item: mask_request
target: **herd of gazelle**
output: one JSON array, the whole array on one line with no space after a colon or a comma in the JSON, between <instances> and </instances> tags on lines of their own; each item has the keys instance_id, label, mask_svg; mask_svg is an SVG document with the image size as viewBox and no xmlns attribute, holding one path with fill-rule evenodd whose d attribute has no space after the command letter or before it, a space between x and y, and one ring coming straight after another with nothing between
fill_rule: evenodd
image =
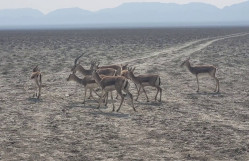
<instances>
[{"instance_id":1,"label":"herd of gazelle","mask_svg":"<svg viewBox=\"0 0 249 161\"><path fill-rule=\"evenodd\" d=\"M77 62L79 58L83 56L83 54L75 59L73 69L72 67L72 72L67 79L69 81L75 81L80 84L84 85L85 89L84 102L85 104L86 96L86 91L90 88L90 95L95 89L100 87L102 89L102 93L100 97L99 102L98 108L100 107L103 99L105 99L105 104L107 104L108 94L109 92L112 100L113 108L113 112L115 109L113 98L112 91L117 91L117 96L121 96L121 101L119 107L116 111L119 111L121 107L125 97L122 92L124 92L128 97L130 101L134 111L136 111L133 101L133 96L129 90L130 85L129 80L133 81L138 89L138 93L137 100L140 93L141 88L145 94L148 102L149 100L144 87L147 86L157 87L157 93L155 99L157 101L157 96L160 91L160 96L159 101L161 101L162 91L160 84L161 84L159 75L144 75L134 76L134 72L135 68L128 68L127 65L120 65L118 64L114 65L98 66L100 65L93 61L92 60L90 69L86 69ZM75 75L77 71L85 76L84 79L81 79Z\"/></svg>"},{"instance_id":2,"label":"herd of gazelle","mask_svg":"<svg viewBox=\"0 0 249 161\"><path fill-rule=\"evenodd\" d=\"M141 89L142 89L146 97L148 103L149 99L145 90L144 87L147 86L155 87L157 90L155 97L155 102L159 93L160 93L159 102L161 102L162 93L161 82L160 76L155 74L147 74L135 76L134 73L135 68L127 67L127 65L111 65L101 66L92 60L90 69L86 69L78 63L79 58L83 56L83 54L75 59L73 68L71 70L72 72L67 79L67 81L74 81L84 86L85 90L83 103L85 104L87 91L89 88L90 94L89 98L92 97L92 90L99 96L99 103L98 108L100 107L104 98L105 105L107 105L108 93L110 93L112 101L113 107L113 112L115 109L112 92L115 91L117 92L117 96L121 96L121 101L119 107L116 111L119 111L122 105L125 95L121 92L125 92L128 96L132 106L133 110L136 111L133 101L133 96L129 90L130 85L129 80L130 80L135 84L137 91L137 97L135 100L137 101L140 94ZM186 66L189 71L196 76L198 88L197 87L197 92L199 92L199 85L198 76L203 74L211 76L216 81L216 85L215 92L219 92L219 79L215 76L216 72L216 68L211 65L205 65L191 66L188 57L181 65L181 67ZM31 77L35 82L39 91L34 94L39 99L41 95L42 75L37 65L33 70ZM98 88L101 88L102 92L100 96L94 91ZM76 72L83 74L84 78L82 79L76 76Z\"/></svg>"}]
</instances>

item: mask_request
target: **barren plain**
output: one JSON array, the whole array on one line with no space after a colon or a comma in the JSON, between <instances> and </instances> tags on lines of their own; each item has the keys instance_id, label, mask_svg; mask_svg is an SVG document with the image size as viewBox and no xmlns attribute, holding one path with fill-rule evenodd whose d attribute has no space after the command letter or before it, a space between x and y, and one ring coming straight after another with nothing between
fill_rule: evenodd
<instances>
[{"instance_id":1,"label":"barren plain","mask_svg":"<svg viewBox=\"0 0 249 161\"><path fill-rule=\"evenodd\" d=\"M249 160L249 47L249 28L163 28L161 29L114 29L92 30L66 30L0 31L0 159L5 161L22 160L85 160L173 160ZM161 75L163 94L161 103L153 100L156 90L149 87L145 88L151 101L147 103L144 94L135 102L136 111L135 113L126 99L120 112L112 112L112 106L97 108L97 102L89 99L84 107L82 103L84 88L74 82L67 82L66 79L71 72L74 60L80 53L86 53L80 60L84 68L90 68L90 60L97 60L103 65L107 64L128 63L130 67L136 67L135 74L155 73ZM206 77L200 78L200 93L196 92L197 86L195 76L185 69L180 67L181 62L188 58L193 65L202 64L212 64L218 68L217 75L220 81L220 93L214 93L215 83L213 79ZM30 78L32 68L37 65L41 68L43 83L41 99L37 100L33 96L35 89L34 83ZM131 82L131 92L135 98L136 92ZM120 98L114 101L117 109ZM78 77L84 77L78 73Z\"/></svg>"}]
</instances>

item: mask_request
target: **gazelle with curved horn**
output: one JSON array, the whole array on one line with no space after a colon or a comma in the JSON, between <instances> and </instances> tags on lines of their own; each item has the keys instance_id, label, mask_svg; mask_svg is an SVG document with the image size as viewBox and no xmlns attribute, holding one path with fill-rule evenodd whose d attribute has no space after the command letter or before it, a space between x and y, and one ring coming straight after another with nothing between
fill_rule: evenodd
<instances>
[{"instance_id":1,"label":"gazelle with curved horn","mask_svg":"<svg viewBox=\"0 0 249 161\"><path fill-rule=\"evenodd\" d=\"M31 76L31 80L32 78L35 82L37 86L37 91L39 91L34 94L34 96L35 96L39 99L41 95L42 80L42 76L40 71L38 67L38 65L34 68L33 69Z\"/></svg>"},{"instance_id":2,"label":"gazelle with curved horn","mask_svg":"<svg viewBox=\"0 0 249 161\"><path fill-rule=\"evenodd\" d=\"M95 80L99 85L102 89L102 95L100 98L98 108L101 106L102 98L103 96L107 96L108 92L111 92L111 96L113 107L113 111L115 111L115 108L113 100L112 91L116 90L119 95L120 95L121 99L121 100L118 110L117 108L117 112L119 111L121 107L124 100L124 96L122 93L123 90L129 97L131 101L132 106L134 111L136 111L136 110L133 103L133 97L131 93L129 91L129 84L128 80L123 77L119 76L106 76L102 78L99 75L96 71L95 69L92 74Z\"/></svg>"},{"instance_id":3,"label":"gazelle with curved horn","mask_svg":"<svg viewBox=\"0 0 249 161\"><path fill-rule=\"evenodd\" d=\"M75 73L78 71L85 76L92 76L92 72L95 67L93 66L96 66L96 62L92 61L91 62L91 66L89 70L85 69L84 67L79 64L77 64L77 62L78 58L80 58L82 55L81 56L77 58L76 58L74 67L72 68L72 72ZM116 75L117 71L115 69L111 68L104 68L102 69L103 68L97 70L97 72L101 75L112 76Z\"/></svg>"},{"instance_id":4,"label":"gazelle with curved horn","mask_svg":"<svg viewBox=\"0 0 249 161\"><path fill-rule=\"evenodd\" d=\"M215 76L217 68L211 65L200 65L192 66L189 61L190 59L190 57L184 61L181 65L181 67L186 66L189 71L196 76L197 82L198 87L197 92L199 92L199 85L198 76L201 75L208 75L215 79L216 83L216 87L214 91L215 92L219 92L220 88L219 87L219 79Z\"/></svg>"},{"instance_id":5,"label":"gazelle with curved horn","mask_svg":"<svg viewBox=\"0 0 249 161\"><path fill-rule=\"evenodd\" d=\"M85 104L86 100L85 102L86 95L88 88L90 91L90 97L92 92L92 89L95 93L95 94L99 96L94 90L94 89L99 87L95 80L90 76L87 76L82 79L81 79L74 74L76 73L71 73L73 74L70 74L68 78L65 80L70 81L74 81L84 86L85 87L84 98L83 104Z\"/></svg>"},{"instance_id":6,"label":"gazelle with curved horn","mask_svg":"<svg viewBox=\"0 0 249 161\"><path fill-rule=\"evenodd\" d=\"M160 91L160 95L159 102L161 102L162 90L161 86L160 88L161 82L161 80L159 75L151 75L153 74L141 75L135 76L133 72L136 69L134 68L128 68L128 77L135 83L138 88L138 94L136 100L137 101L140 94L141 89L141 87L147 98L147 102L149 102L149 99L144 88L145 86L149 86L154 87L158 90L157 91L155 98L155 102L157 100L157 96Z\"/></svg>"},{"instance_id":7,"label":"gazelle with curved horn","mask_svg":"<svg viewBox=\"0 0 249 161\"><path fill-rule=\"evenodd\" d=\"M73 68L70 70L74 73L76 73L78 71L84 75L84 76L91 75L92 74L92 70L91 69L89 70L86 69L78 63L77 64L78 59L82 57L84 54L83 52L82 54L75 59Z\"/></svg>"}]
</instances>

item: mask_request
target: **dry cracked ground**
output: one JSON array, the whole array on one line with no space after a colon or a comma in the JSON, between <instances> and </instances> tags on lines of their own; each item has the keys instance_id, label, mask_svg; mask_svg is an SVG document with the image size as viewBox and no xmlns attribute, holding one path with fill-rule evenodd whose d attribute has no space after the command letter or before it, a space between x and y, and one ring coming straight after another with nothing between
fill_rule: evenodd
<instances>
[{"instance_id":1,"label":"dry cracked ground","mask_svg":"<svg viewBox=\"0 0 249 161\"><path fill-rule=\"evenodd\" d=\"M8 161L17 160L121 160L206 160L249 160L249 32L248 28L170 28L166 29L116 29L88 30L0 31L0 160ZM163 93L161 102L154 101L155 89L146 87L150 102L146 102L144 94L135 102L136 112L131 108L129 101L125 100L120 112L112 112L112 106L97 108L97 102L93 100L88 100L85 106L82 104L84 88L76 83L66 81L75 58L82 53L86 54L79 60L85 68L89 68L91 60L97 60L102 64L127 63L132 67L136 67L135 75L150 73L161 75ZM192 65L203 64L212 64L218 68L217 75L220 81L221 93L214 93L215 83L213 79L206 77L200 78L200 93L196 92L197 86L195 76L191 75L186 69L180 67L181 62L189 57ZM40 101L34 98L35 85L30 79L31 70L35 65L39 65L43 75L42 95ZM135 98L137 94L131 81L131 92ZM114 101L117 109L120 99ZM84 77L78 73L78 77Z\"/></svg>"}]
</instances>

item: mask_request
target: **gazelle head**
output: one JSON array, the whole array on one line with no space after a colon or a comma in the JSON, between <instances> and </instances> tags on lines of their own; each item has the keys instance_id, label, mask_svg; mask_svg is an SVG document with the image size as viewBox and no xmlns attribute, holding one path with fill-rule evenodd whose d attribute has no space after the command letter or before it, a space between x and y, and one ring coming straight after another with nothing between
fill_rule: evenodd
<instances>
[{"instance_id":1,"label":"gazelle head","mask_svg":"<svg viewBox=\"0 0 249 161\"><path fill-rule=\"evenodd\" d=\"M97 61L91 61L91 65L90 69L93 70L97 70L99 67L99 63L100 65L99 61L97 64Z\"/></svg>"},{"instance_id":2,"label":"gazelle head","mask_svg":"<svg viewBox=\"0 0 249 161\"><path fill-rule=\"evenodd\" d=\"M83 53L75 59L74 64L74 65L71 70L73 73L76 73L76 69L78 64L77 63L78 59L84 55L84 53Z\"/></svg>"},{"instance_id":3,"label":"gazelle head","mask_svg":"<svg viewBox=\"0 0 249 161\"><path fill-rule=\"evenodd\" d=\"M126 70L122 70L121 72L121 76L126 77L124 78L129 79L128 72L130 71Z\"/></svg>"},{"instance_id":4,"label":"gazelle head","mask_svg":"<svg viewBox=\"0 0 249 161\"><path fill-rule=\"evenodd\" d=\"M122 63L121 66L122 70L127 70L128 68L128 64L123 65Z\"/></svg>"},{"instance_id":5,"label":"gazelle head","mask_svg":"<svg viewBox=\"0 0 249 161\"><path fill-rule=\"evenodd\" d=\"M38 69L38 65L37 65L33 68L32 73L30 78L33 79L39 76L40 72L39 67Z\"/></svg>"},{"instance_id":6,"label":"gazelle head","mask_svg":"<svg viewBox=\"0 0 249 161\"><path fill-rule=\"evenodd\" d=\"M93 69L92 74L93 78L97 73L97 70L95 69Z\"/></svg>"},{"instance_id":7,"label":"gazelle head","mask_svg":"<svg viewBox=\"0 0 249 161\"><path fill-rule=\"evenodd\" d=\"M127 66L126 64L127 69L121 71L121 76L125 77L126 79L130 79L129 74L129 72L134 72L135 68L136 67L132 68L127 67Z\"/></svg>"},{"instance_id":8,"label":"gazelle head","mask_svg":"<svg viewBox=\"0 0 249 161\"><path fill-rule=\"evenodd\" d=\"M189 57L184 61L183 62L180 66L180 67L184 67L183 66L188 64L190 59L190 57Z\"/></svg>"},{"instance_id":9,"label":"gazelle head","mask_svg":"<svg viewBox=\"0 0 249 161\"><path fill-rule=\"evenodd\" d=\"M37 67L34 67L32 71L35 72L36 72L40 71L38 67L38 65L35 66Z\"/></svg>"},{"instance_id":10,"label":"gazelle head","mask_svg":"<svg viewBox=\"0 0 249 161\"><path fill-rule=\"evenodd\" d=\"M93 70L96 62L95 61L91 61L90 71L91 70Z\"/></svg>"},{"instance_id":11,"label":"gazelle head","mask_svg":"<svg viewBox=\"0 0 249 161\"><path fill-rule=\"evenodd\" d=\"M70 81L74 80L75 74L73 73L71 74L70 74L66 80L69 81Z\"/></svg>"},{"instance_id":12,"label":"gazelle head","mask_svg":"<svg viewBox=\"0 0 249 161\"><path fill-rule=\"evenodd\" d=\"M128 75L124 77L132 78L131 77L131 75L135 75L132 73L134 73L135 67L131 68L133 67L128 67L127 70L128 71L126 75Z\"/></svg>"}]
</instances>

